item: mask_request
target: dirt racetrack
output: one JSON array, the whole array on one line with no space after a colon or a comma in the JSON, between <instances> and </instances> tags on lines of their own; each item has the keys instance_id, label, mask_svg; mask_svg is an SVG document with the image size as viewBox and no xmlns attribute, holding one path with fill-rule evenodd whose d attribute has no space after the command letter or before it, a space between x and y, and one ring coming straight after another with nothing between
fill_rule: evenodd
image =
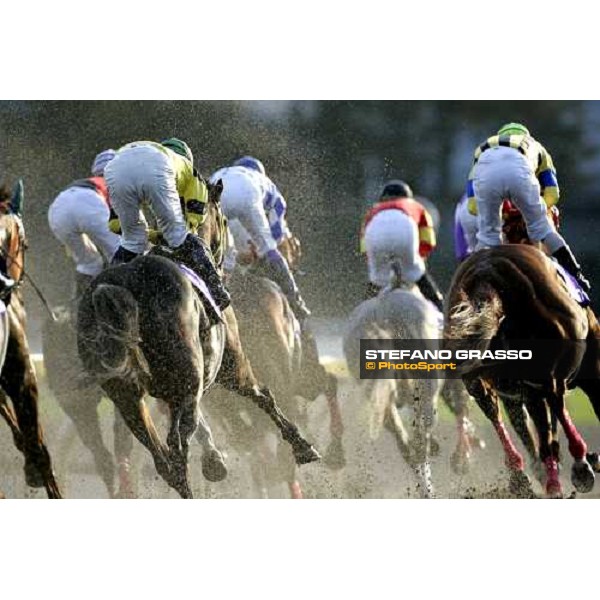
<instances>
[{"instance_id":1,"label":"dirt racetrack","mask_svg":"<svg viewBox=\"0 0 600 600\"><path fill-rule=\"evenodd\" d=\"M390 434L384 430L377 441L370 440L367 431L368 416L364 400L360 398L355 384L344 375L340 379L342 414L346 430L344 438L348 466L339 471L332 471L321 463L304 466L300 470L300 478L306 498L417 498L415 482L409 469L404 463ZM449 461L456 440L454 424L444 406L440 412L436 433L441 446L441 454L433 460L433 476L438 498L508 497L506 471L503 466L501 448L493 432L474 405L472 412L479 434L486 440L487 448L477 452L470 474L460 477L451 472ZM60 410L50 392L42 387L42 419L49 445L55 461L55 468L65 496L69 498L107 498L106 491L94 470L91 456L76 436L72 426ZM202 479L200 461L200 447L194 442L191 451L191 471L194 493L196 498L242 498L265 497L254 489L245 457L228 446L217 424L212 423L218 446L227 453L229 476L223 483L209 484ZM45 498L44 490L31 490L24 485L22 470L23 457L14 449L7 425L0 425L0 488L8 498ZM148 453L136 442L133 461L138 496L144 498L177 498L176 494L156 475ZM329 440L329 418L325 400L322 396L308 407L309 423L305 434L319 449L324 450ZM600 449L600 428L591 421L583 425L575 418L591 449ZM112 405L104 400L100 411L106 440L112 445ZM574 491L569 479L571 461L567 453L563 438L563 461L562 480L566 497ZM289 498L287 487L282 484L269 489L268 496L272 498ZM583 498L600 497L600 483L596 483L594 491ZM541 486L534 481L535 492L542 494ZM248 401L240 398L235 400L242 405ZM579 395L574 402L586 402Z\"/></svg>"}]
</instances>

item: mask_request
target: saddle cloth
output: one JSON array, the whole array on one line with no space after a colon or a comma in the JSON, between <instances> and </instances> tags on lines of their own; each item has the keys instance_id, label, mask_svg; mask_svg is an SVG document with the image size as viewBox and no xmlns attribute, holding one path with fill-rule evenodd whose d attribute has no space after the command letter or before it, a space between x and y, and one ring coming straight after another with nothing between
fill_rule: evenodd
<instances>
[{"instance_id":1,"label":"saddle cloth","mask_svg":"<svg viewBox=\"0 0 600 600\"><path fill-rule=\"evenodd\" d=\"M186 277L198 292L205 305L208 304L210 309L217 315L219 319L223 319L221 310L216 303L203 279L198 276L192 269L178 262L177 265L180 270Z\"/></svg>"},{"instance_id":2,"label":"saddle cloth","mask_svg":"<svg viewBox=\"0 0 600 600\"><path fill-rule=\"evenodd\" d=\"M552 262L562 280L564 281L568 292L572 299L576 301L580 306L585 307L590 304L590 299L587 293L582 288L575 278L562 267L556 260L552 259Z\"/></svg>"}]
</instances>

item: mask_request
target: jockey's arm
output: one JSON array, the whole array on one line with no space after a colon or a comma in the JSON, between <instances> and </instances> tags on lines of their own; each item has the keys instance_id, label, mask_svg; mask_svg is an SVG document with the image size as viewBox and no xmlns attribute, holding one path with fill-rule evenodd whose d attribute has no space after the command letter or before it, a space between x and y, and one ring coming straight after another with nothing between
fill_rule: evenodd
<instances>
[{"instance_id":1,"label":"jockey's arm","mask_svg":"<svg viewBox=\"0 0 600 600\"><path fill-rule=\"evenodd\" d=\"M427 210L423 210L423 215L419 224L419 253L422 258L426 259L434 250L437 244L436 236L432 217Z\"/></svg>"},{"instance_id":2,"label":"jockey's arm","mask_svg":"<svg viewBox=\"0 0 600 600\"><path fill-rule=\"evenodd\" d=\"M196 233L206 219L206 207L208 200L208 189L204 181L194 168L192 173L186 175L182 180L181 185L178 190L185 213L186 224L189 231Z\"/></svg>"},{"instance_id":3,"label":"jockey's arm","mask_svg":"<svg viewBox=\"0 0 600 600\"><path fill-rule=\"evenodd\" d=\"M541 194L548 208L552 207L558 203L560 195L556 171L554 167L552 159L549 153L540 144L540 162L539 167L536 173L537 178L540 184Z\"/></svg>"}]
</instances>

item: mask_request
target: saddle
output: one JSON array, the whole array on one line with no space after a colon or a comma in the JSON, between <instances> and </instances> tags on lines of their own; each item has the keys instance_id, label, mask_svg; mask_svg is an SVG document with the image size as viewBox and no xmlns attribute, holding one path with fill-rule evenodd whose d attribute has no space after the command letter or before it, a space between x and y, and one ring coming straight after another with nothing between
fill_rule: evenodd
<instances>
[{"instance_id":1,"label":"saddle","mask_svg":"<svg viewBox=\"0 0 600 600\"><path fill-rule=\"evenodd\" d=\"M216 303L205 281L191 268L179 261L177 261L173 255L173 251L168 247L163 245L158 245L153 247L149 254L163 257L168 259L176 265L184 276L188 279L205 309L210 319L213 324L224 322L223 313Z\"/></svg>"},{"instance_id":2,"label":"saddle","mask_svg":"<svg viewBox=\"0 0 600 600\"><path fill-rule=\"evenodd\" d=\"M204 280L194 271L192 269L181 263L176 262L176 264L185 277L189 280L203 304L206 310L210 313L211 317L216 317L216 321L223 321L222 311L217 305Z\"/></svg>"}]
</instances>

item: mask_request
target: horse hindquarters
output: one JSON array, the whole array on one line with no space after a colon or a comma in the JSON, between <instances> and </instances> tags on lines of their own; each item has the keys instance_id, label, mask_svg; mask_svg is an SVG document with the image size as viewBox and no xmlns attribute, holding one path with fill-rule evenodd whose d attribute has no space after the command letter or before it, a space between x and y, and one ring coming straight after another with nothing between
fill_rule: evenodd
<instances>
[{"instance_id":1,"label":"horse hindquarters","mask_svg":"<svg viewBox=\"0 0 600 600\"><path fill-rule=\"evenodd\" d=\"M130 291L122 286L102 283L83 297L78 315L78 341L80 356L86 370L103 378L130 376L136 378L147 371L146 361L139 346L140 336L138 304Z\"/></svg>"}]
</instances>

